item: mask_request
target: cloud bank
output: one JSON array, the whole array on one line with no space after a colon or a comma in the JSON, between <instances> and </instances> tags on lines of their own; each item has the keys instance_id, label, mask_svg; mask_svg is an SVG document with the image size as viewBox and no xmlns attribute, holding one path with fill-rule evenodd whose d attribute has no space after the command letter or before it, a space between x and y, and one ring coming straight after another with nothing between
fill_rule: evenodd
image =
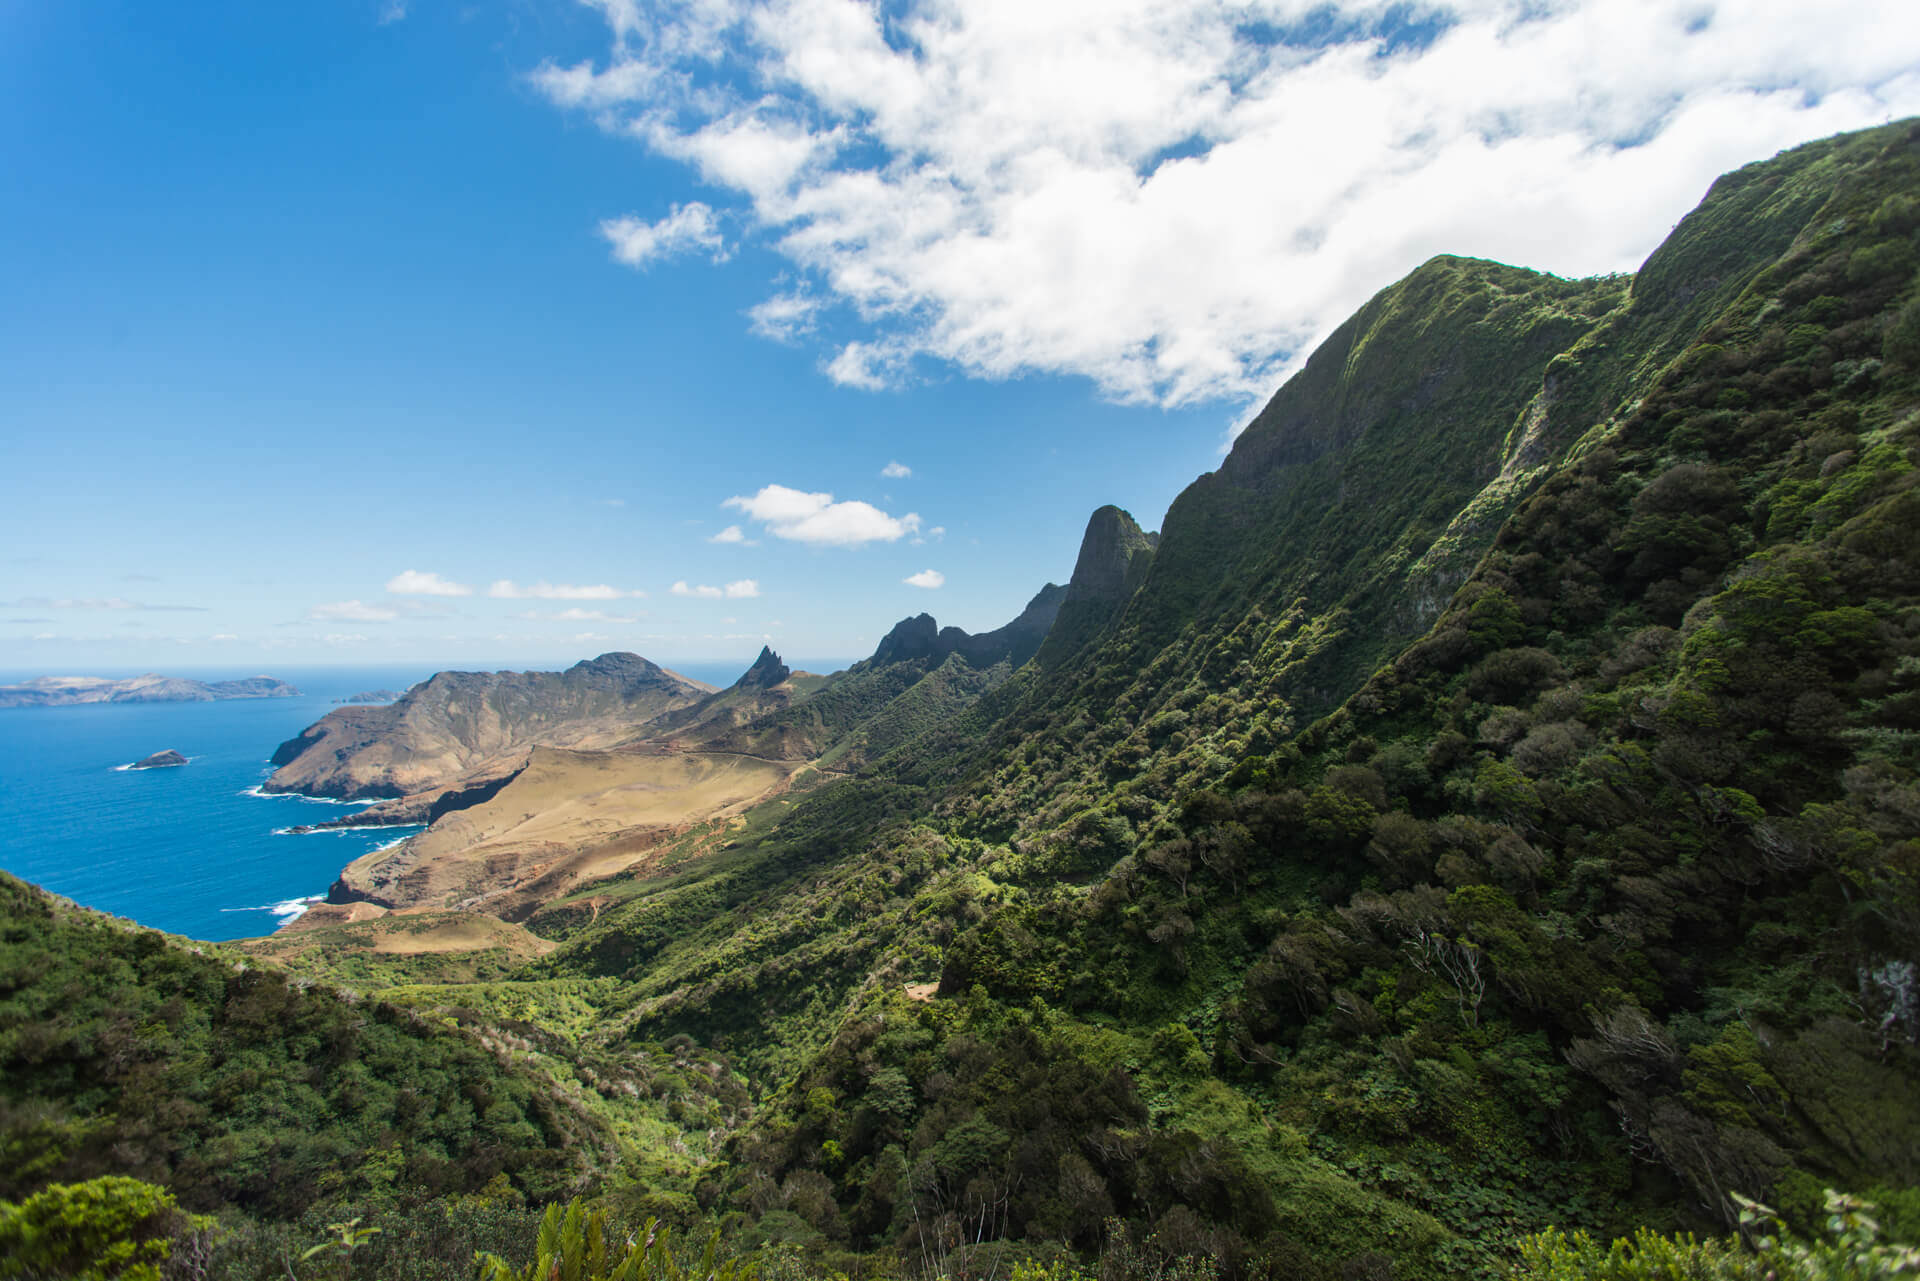
<instances>
[{"instance_id":1,"label":"cloud bank","mask_svg":"<svg viewBox=\"0 0 1920 1281\"><path fill-rule=\"evenodd\" d=\"M732 215L791 264L750 324L769 338L820 343L822 370L849 387L887 388L927 358L993 380L1039 372L1084 375L1112 400L1172 406L1261 396L1316 340L1369 296L1437 252L1481 255L1570 275L1633 269L1718 173L1801 141L1920 110L1920 29L1908 0L1742 0L1459 0L1408 5L1395 0L760 0L593 0L608 22L603 58L538 68L532 80L550 100L685 165L706 187L732 193L737 210L683 204L661 223L619 218L602 229L622 259L638 264L679 248L724 254L716 219Z\"/></svg>"}]
</instances>

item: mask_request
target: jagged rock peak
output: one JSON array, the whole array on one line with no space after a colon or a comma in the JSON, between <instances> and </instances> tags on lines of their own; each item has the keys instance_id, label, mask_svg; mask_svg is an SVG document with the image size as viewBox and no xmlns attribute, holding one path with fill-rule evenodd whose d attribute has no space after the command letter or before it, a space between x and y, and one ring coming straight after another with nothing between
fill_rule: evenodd
<instances>
[{"instance_id":1,"label":"jagged rock peak","mask_svg":"<svg viewBox=\"0 0 1920 1281\"><path fill-rule=\"evenodd\" d=\"M1090 518L1067 592L1068 601L1116 601L1124 599L1137 581L1133 566L1138 555L1152 556L1157 539L1143 532L1131 515L1117 506L1107 505L1096 510Z\"/></svg>"},{"instance_id":2,"label":"jagged rock peak","mask_svg":"<svg viewBox=\"0 0 1920 1281\"><path fill-rule=\"evenodd\" d=\"M787 680L792 671L768 645L764 647L753 664L735 683L734 688L772 688Z\"/></svg>"}]
</instances>

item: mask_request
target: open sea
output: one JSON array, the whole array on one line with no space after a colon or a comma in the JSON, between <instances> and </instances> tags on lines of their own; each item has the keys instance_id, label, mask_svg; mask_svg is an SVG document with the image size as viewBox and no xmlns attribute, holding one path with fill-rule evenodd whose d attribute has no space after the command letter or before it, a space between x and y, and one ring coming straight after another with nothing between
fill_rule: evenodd
<instances>
[{"instance_id":1,"label":"open sea","mask_svg":"<svg viewBox=\"0 0 1920 1281\"><path fill-rule=\"evenodd\" d=\"M290 682L303 692L298 698L162 704L101 704L54 708L0 709L0 868L84 905L163 930L214 941L267 934L327 890L347 862L419 828L358 829L295 835L285 829L351 813L359 804L259 794L273 750L354 693L382 689L402 691L439 668L418 667L268 668L265 673ZM747 662L664 664L690 678L724 686L739 677ZM130 771L123 767L164 749L175 749L191 760L185 767ZM255 675L255 670L154 667L166 675L213 680ZM137 671L76 670L0 673L0 685L46 675L137 675Z\"/></svg>"}]
</instances>

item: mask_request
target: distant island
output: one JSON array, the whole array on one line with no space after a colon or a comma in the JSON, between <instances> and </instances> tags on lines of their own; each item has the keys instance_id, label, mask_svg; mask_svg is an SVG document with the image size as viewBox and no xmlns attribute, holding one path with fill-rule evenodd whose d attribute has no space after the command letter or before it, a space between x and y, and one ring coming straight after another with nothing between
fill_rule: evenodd
<instances>
[{"instance_id":1,"label":"distant island","mask_svg":"<svg viewBox=\"0 0 1920 1281\"><path fill-rule=\"evenodd\" d=\"M395 702L403 696L403 692L387 689L364 691L333 701L338 704L358 705L383 704Z\"/></svg>"},{"instance_id":2,"label":"distant island","mask_svg":"<svg viewBox=\"0 0 1920 1281\"><path fill-rule=\"evenodd\" d=\"M205 682L150 673L127 679L70 676L43 677L15 685L0 686L0 709L103 703L199 702L239 699L299 697L300 691L289 683L266 675L216 682Z\"/></svg>"},{"instance_id":3,"label":"distant island","mask_svg":"<svg viewBox=\"0 0 1920 1281\"><path fill-rule=\"evenodd\" d=\"M140 770L186 766L189 762L189 758L174 749L164 749L126 767L131 770Z\"/></svg>"}]
</instances>

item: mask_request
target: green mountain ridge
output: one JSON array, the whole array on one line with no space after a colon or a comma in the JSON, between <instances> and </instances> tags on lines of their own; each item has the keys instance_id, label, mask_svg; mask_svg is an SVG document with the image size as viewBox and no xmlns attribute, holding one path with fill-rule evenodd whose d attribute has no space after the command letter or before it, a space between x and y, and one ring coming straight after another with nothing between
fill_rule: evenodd
<instances>
[{"instance_id":1,"label":"green mountain ridge","mask_svg":"<svg viewBox=\"0 0 1920 1281\"><path fill-rule=\"evenodd\" d=\"M782 1242L825 1270L988 1275L1020 1256L1101 1258L1102 1276L1441 1277L1502 1274L1527 1232L1735 1227L1734 1194L1764 1198L1802 1228L1821 1217L1823 1185L1874 1195L1910 1240L1920 1212L1920 276L1920 125L1906 122L1805 146L1724 176L1635 276L1570 281L1489 262L1442 256L1385 289L1332 334L1150 536L1118 507L1094 512L1069 585L1043 591L1016 624L979 638L906 619L865 663L825 679L790 675L770 652L700 726L700 747L815 764L793 789L527 919L556 949L479 981L439 982L429 962L357 957L354 983L459 1039L521 1028L535 1081L606 1133L591 1181L617 1206L721 1223L740 1246ZM621 1099L618 1064L704 1063L700 1141L672 1159L648 1155L680 1120ZM46 1009L31 968L13 963L0 1012L0 1078L15 1109L15 1063ZM134 1105L32 1078L78 1124ZM522 1193L549 1195L552 1179L514 1173Z\"/></svg>"}]
</instances>

